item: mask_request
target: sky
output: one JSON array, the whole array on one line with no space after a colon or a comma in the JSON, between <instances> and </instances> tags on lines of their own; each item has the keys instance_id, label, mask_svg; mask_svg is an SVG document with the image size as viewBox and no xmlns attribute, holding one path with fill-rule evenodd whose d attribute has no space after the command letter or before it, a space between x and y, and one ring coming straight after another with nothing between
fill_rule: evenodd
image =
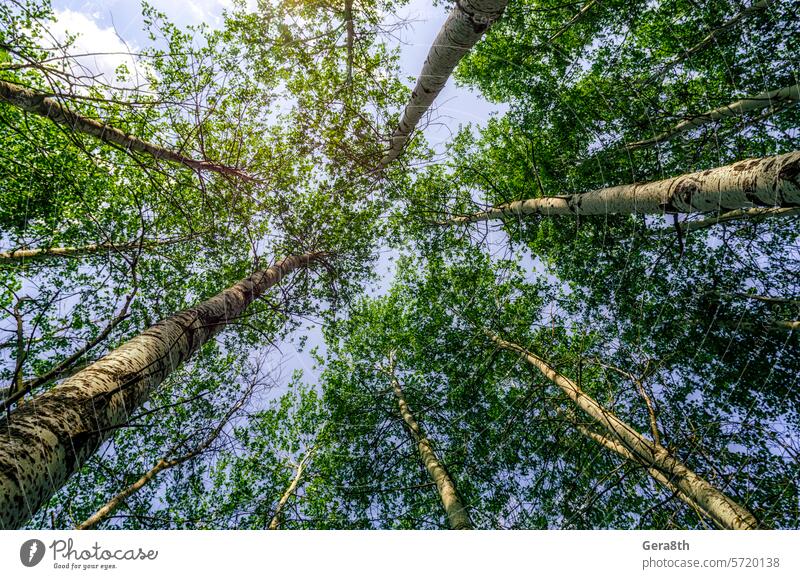
<instances>
[{"instance_id":1,"label":"sky","mask_svg":"<svg viewBox=\"0 0 800 579\"><path fill-rule=\"evenodd\" d=\"M135 70L133 63L126 55L148 44L139 0L52 0L52 5L58 20L50 32L58 39L64 38L66 31L78 35L74 53L93 54L81 60L81 64L96 72L111 75L118 64L127 63L130 70ZM430 0L413 0L394 15L387 15L387 21L402 20L409 24L397 31L395 45L399 45L401 77L408 87L412 89L431 45L447 16L447 6L432 6ZM463 87L456 87L452 77L437 99L429 122L423 131L429 145L439 152L461 126L467 124L484 125L492 114L503 114L505 106L489 103L477 93ZM233 7L233 0L149 0L149 4L179 26L206 24L212 27L221 27L223 11ZM308 336L305 349L301 353L292 338L279 343L280 355L270 357L274 365L270 370L279 383L286 384L295 370L302 370L305 380L312 383L318 378L319 369L314 367L307 350L316 346L325 351L319 327L299 331ZM392 262L384 254L376 265L386 287L392 278ZM254 0L248 0L250 6L255 4ZM378 293L387 288L379 287Z\"/></svg>"},{"instance_id":2,"label":"sky","mask_svg":"<svg viewBox=\"0 0 800 579\"><path fill-rule=\"evenodd\" d=\"M139 0L51 0L58 19L54 31L59 37L64 29L80 35L75 47L79 52L107 54L92 57L86 64L99 71L111 72L120 63L126 61L124 54L147 44L147 39L142 31L143 23ZM430 0L412 0L395 15L396 19L408 21L408 26L399 31L401 76L410 89L419 72L432 42L447 17L447 8L443 6L432 6ZM469 123L484 124L491 114L505 111L504 106L489 103L477 93L455 85L452 78L437 99L435 113L424 133L428 142L438 148L451 137L459 125ZM233 0L149 0L150 4L177 24L183 26L205 23L212 27L219 27L222 23L222 11L233 7Z\"/></svg>"}]
</instances>

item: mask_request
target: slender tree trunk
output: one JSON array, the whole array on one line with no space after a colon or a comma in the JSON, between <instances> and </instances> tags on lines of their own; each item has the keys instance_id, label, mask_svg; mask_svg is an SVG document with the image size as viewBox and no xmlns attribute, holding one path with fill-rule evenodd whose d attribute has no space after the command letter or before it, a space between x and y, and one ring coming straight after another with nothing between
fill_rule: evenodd
<instances>
[{"instance_id":1,"label":"slender tree trunk","mask_svg":"<svg viewBox=\"0 0 800 579\"><path fill-rule=\"evenodd\" d=\"M116 244L110 243L89 244L84 246L71 247L73 246L42 248L20 249L5 251L0 251L0 266L4 262L15 262L42 258L55 257L65 258L81 256L104 252L125 251L135 251L141 248L148 249L180 243L189 238L181 238L162 240L145 240L141 242L129 242Z\"/></svg>"},{"instance_id":2,"label":"slender tree trunk","mask_svg":"<svg viewBox=\"0 0 800 579\"><path fill-rule=\"evenodd\" d=\"M438 458L431 443L425 436L410 410L399 381L394 373L394 364L392 359L388 373L397 402L400 414L414 443L416 443L420 457L434 483L435 483L451 529L458 530L472 530L473 526L467 510L460 500L456 487L448 472Z\"/></svg>"},{"instance_id":3,"label":"slender tree trunk","mask_svg":"<svg viewBox=\"0 0 800 579\"><path fill-rule=\"evenodd\" d=\"M230 322L241 316L249 305L288 274L324 258L324 252L288 257L269 268L255 273L208 300L159 322L94 363L0 420L0 529L17 527L29 519L97 449L115 429L125 425L130 414L147 400L151 392L175 369Z\"/></svg>"},{"instance_id":4,"label":"slender tree trunk","mask_svg":"<svg viewBox=\"0 0 800 579\"><path fill-rule=\"evenodd\" d=\"M379 164L383 169L399 156L421 118L428 110L446 83L458 63L478 41L493 22L497 20L504 10L508 0L460 0L452 10L433 43L431 47L408 103L390 140L390 148Z\"/></svg>"},{"instance_id":5,"label":"slender tree trunk","mask_svg":"<svg viewBox=\"0 0 800 579\"><path fill-rule=\"evenodd\" d=\"M145 141L99 121L83 116L68 109L55 98L38 93L22 86L0 80L0 102L6 102L28 112L47 118L55 123L63 125L74 131L94 136L104 142L116 145L130 151L149 154L155 158L175 162L199 171L209 171L234 176L248 180L254 179L238 169L207 161L199 161L163 147Z\"/></svg>"},{"instance_id":6,"label":"slender tree trunk","mask_svg":"<svg viewBox=\"0 0 800 579\"><path fill-rule=\"evenodd\" d=\"M439 224L448 225L468 223L514 216L533 215L581 215L689 213L716 211L722 209L738 209L754 206L794 208L800 205L800 150L789 154L740 161L734 164L654 182L629 184L576 194L520 200L492 207L484 211L452 218Z\"/></svg>"},{"instance_id":7,"label":"slender tree trunk","mask_svg":"<svg viewBox=\"0 0 800 579\"><path fill-rule=\"evenodd\" d=\"M759 222L772 217L788 217L800 214L800 206L794 207L776 208L758 207L747 209L740 209L729 211L720 215L696 221L690 221L679 224L680 229L685 232L694 231L713 226L722 223L726 223L732 221L748 221L754 223Z\"/></svg>"},{"instance_id":8,"label":"slender tree trunk","mask_svg":"<svg viewBox=\"0 0 800 579\"><path fill-rule=\"evenodd\" d=\"M255 386L251 385L244 396L228 411L214 430L196 447L191 451L179 457L171 459L167 458L160 459L153 468L149 470L135 482L116 495L101 507L92 515L76 527L76 530L86 530L91 529L110 516L120 505L146 485L160 472L179 465L190 460L204 452L217 438L233 415L243 406ZM166 455L170 455L177 451L180 445L176 445Z\"/></svg>"},{"instance_id":9,"label":"slender tree trunk","mask_svg":"<svg viewBox=\"0 0 800 579\"><path fill-rule=\"evenodd\" d=\"M599 0L589 0L570 20L548 39L548 42L552 43L583 18L586 14Z\"/></svg>"},{"instance_id":10,"label":"slender tree trunk","mask_svg":"<svg viewBox=\"0 0 800 579\"><path fill-rule=\"evenodd\" d=\"M763 93L750 97L746 97L724 106L706 112L678 123L673 127L651 138L626 145L626 149L633 150L643 148L648 146L667 141L684 132L724 118L739 116L749 112L760 110L768 107L774 110L786 104L800 100L800 83L795 85Z\"/></svg>"},{"instance_id":11,"label":"slender tree trunk","mask_svg":"<svg viewBox=\"0 0 800 579\"><path fill-rule=\"evenodd\" d=\"M504 340L487 330L487 334L498 347L519 354L559 388L569 399L617 442L625 447L628 452L641 464L658 471L678 490L723 527L729 529L758 529L758 522L750 512L692 471L682 463L666 448L647 439L632 427L604 408L572 381L561 374L542 359L516 344Z\"/></svg>"},{"instance_id":12,"label":"slender tree trunk","mask_svg":"<svg viewBox=\"0 0 800 579\"><path fill-rule=\"evenodd\" d=\"M344 0L344 15L346 27L346 32L347 36L346 40L347 48L347 65L346 80L348 84L352 83L353 73L354 47L355 35L353 11L353 0Z\"/></svg>"},{"instance_id":13,"label":"slender tree trunk","mask_svg":"<svg viewBox=\"0 0 800 579\"><path fill-rule=\"evenodd\" d=\"M666 74L681 62L692 56L712 43L721 34L727 31L752 14L759 12L768 8L775 0L760 0L711 31L698 42L663 66L647 80L648 84L660 78Z\"/></svg>"},{"instance_id":14,"label":"slender tree trunk","mask_svg":"<svg viewBox=\"0 0 800 579\"><path fill-rule=\"evenodd\" d=\"M314 452L316 447L312 447L304 456L300 462L296 467L296 472L291 482L282 495L279 500L272 518L268 526L268 530L279 530L281 526L283 511L290 498L295 495L298 486L302 478L306 467Z\"/></svg>"}]
</instances>

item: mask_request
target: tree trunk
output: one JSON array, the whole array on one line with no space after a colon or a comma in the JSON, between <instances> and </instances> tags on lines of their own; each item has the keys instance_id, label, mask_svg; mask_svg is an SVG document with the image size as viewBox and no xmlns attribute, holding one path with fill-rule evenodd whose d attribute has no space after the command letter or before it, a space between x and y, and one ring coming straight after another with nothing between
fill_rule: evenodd
<instances>
[{"instance_id":1,"label":"tree trunk","mask_svg":"<svg viewBox=\"0 0 800 579\"><path fill-rule=\"evenodd\" d=\"M267 530L279 530L281 525L283 510L291 497L295 494L306 467L314 452L317 447L312 447L304 456L300 462L296 467L296 473L288 487L280 498Z\"/></svg>"},{"instance_id":2,"label":"tree trunk","mask_svg":"<svg viewBox=\"0 0 800 579\"><path fill-rule=\"evenodd\" d=\"M655 480L666 488L695 511L700 516L713 520L718 527L724 529L724 524L717 520L698 505L690 498L673 485L669 478L663 473L655 468L644 465L648 472ZM581 433L597 442L603 446L627 460L639 463L637 459L624 445L605 436L580 425L575 426Z\"/></svg>"},{"instance_id":3,"label":"tree trunk","mask_svg":"<svg viewBox=\"0 0 800 579\"><path fill-rule=\"evenodd\" d=\"M759 222L772 217L788 217L800 214L800 206L796 207L774 208L759 207L747 209L739 209L731 211L712 217L696 221L689 221L678 225L682 231L686 232L699 230L722 223L726 223L732 221L742 221L754 223ZM674 231L671 227L668 231Z\"/></svg>"},{"instance_id":4,"label":"tree trunk","mask_svg":"<svg viewBox=\"0 0 800 579\"><path fill-rule=\"evenodd\" d=\"M460 0L453 9L438 34L431 47L408 103L390 140L390 148L380 162L380 167L384 168L399 156L421 118L428 110L445 85L451 74L459 62L483 35L492 23L498 19L504 10L508 0Z\"/></svg>"},{"instance_id":5,"label":"tree trunk","mask_svg":"<svg viewBox=\"0 0 800 579\"><path fill-rule=\"evenodd\" d=\"M576 194L520 200L492 207L484 211L452 218L439 224L448 225L483 221L505 217L537 214L544 215L580 215L693 213L745 208L753 206L772 207L800 207L800 150L788 154L740 161L734 164L654 182L629 184Z\"/></svg>"},{"instance_id":6,"label":"tree trunk","mask_svg":"<svg viewBox=\"0 0 800 579\"><path fill-rule=\"evenodd\" d=\"M238 169L207 161L199 161L125 133L118 129L96 120L81 115L69 110L55 98L38 93L27 88L0 80L0 101L4 101L25 111L45 117L74 131L94 136L104 142L119 146L127 150L149 154L157 159L163 159L184 165L198 171L210 171L234 176L248 180L254 179Z\"/></svg>"},{"instance_id":7,"label":"tree trunk","mask_svg":"<svg viewBox=\"0 0 800 579\"><path fill-rule=\"evenodd\" d=\"M698 507L726 529L758 529L758 522L750 512L692 471L682 463L666 448L647 439L629 425L604 408L569 379L562 375L546 362L517 344L506 341L487 330L487 334L498 347L519 354L529 363L538 368L543 375L561 389L568 398L635 458L638 463L662 473L668 482L684 496L691 500L691 504Z\"/></svg>"},{"instance_id":8,"label":"tree trunk","mask_svg":"<svg viewBox=\"0 0 800 579\"><path fill-rule=\"evenodd\" d=\"M269 268L255 273L199 305L176 314L156 324L99 360L0 420L0 529L17 527L29 519L99 447L118 427L124 426L132 411L144 403L152 391L175 369L230 322L241 316L250 304L289 273L324 258L324 252L288 257Z\"/></svg>"},{"instance_id":9,"label":"tree trunk","mask_svg":"<svg viewBox=\"0 0 800 579\"><path fill-rule=\"evenodd\" d=\"M88 244L84 246L76 246L23 249L0 251L0 266L5 262L14 262L52 257L64 258L81 256L104 252L136 251L140 249L152 249L158 247L171 245L187 241L188 237L160 240L145 240L141 242L109 243Z\"/></svg>"},{"instance_id":10,"label":"tree trunk","mask_svg":"<svg viewBox=\"0 0 800 579\"><path fill-rule=\"evenodd\" d=\"M800 101L800 83L792 86L763 93L750 97L746 97L724 106L706 112L678 123L670 129L651 138L626 145L626 149L633 150L643 148L648 146L667 141L684 132L724 118L739 116L749 112L760 110L768 107L773 111L788 103Z\"/></svg>"},{"instance_id":11,"label":"tree trunk","mask_svg":"<svg viewBox=\"0 0 800 579\"><path fill-rule=\"evenodd\" d=\"M459 497L454 483L449 474L438 458L430 442L424 435L421 428L410 411L400 384L394 372L393 361L388 373L398 404L400 414L406 425L413 441L417 446L420 457L434 483L435 483L451 529L458 530L470 530L474 528L466 509Z\"/></svg>"}]
</instances>

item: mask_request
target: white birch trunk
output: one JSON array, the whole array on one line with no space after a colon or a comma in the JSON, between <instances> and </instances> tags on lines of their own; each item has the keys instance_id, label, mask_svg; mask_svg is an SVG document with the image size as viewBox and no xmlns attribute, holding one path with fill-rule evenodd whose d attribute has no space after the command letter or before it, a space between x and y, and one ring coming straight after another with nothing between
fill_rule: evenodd
<instances>
[{"instance_id":1,"label":"white birch trunk","mask_svg":"<svg viewBox=\"0 0 800 579\"><path fill-rule=\"evenodd\" d=\"M420 426L415 419L409 408L400 384L392 369L390 377L394 393L397 399L400 414L407 427L412 439L416 445L421 459L433 482L435 483L451 529L456 530L472 530L473 526L467 510L461 501L457 492L456 487L448 472L438 458L431 443L424 435Z\"/></svg>"},{"instance_id":2,"label":"white birch trunk","mask_svg":"<svg viewBox=\"0 0 800 579\"><path fill-rule=\"evenodd\" d=\"M55 123L63 125L74 131L90 135L108 143L117 145L127 150L148 154L157 159L162 159L184 165L198 171L209 171L234 176L253 181L252 177L237 169L208 161L199 161L125 133L118 129L96 120L78 114L68 109L55 98L38 93L27 88L0 80L0 102L6 102L23 110L47 118Z\"/></svg>"},{"instance_id":3,"label":"white birch trunk","mask_svg":"<svg viewBox=\"0 0 800 579\"><path fill-rule=\"evenodd\" d=\"M765 108L776 110L790 103L800 101L800 83L789 87L766 92L750 97L746 97L726 105L703 113L680 122L670 129L651 138L628 144L625 148L632 150L643 148L648 146L667 141L684 132L724 118L739 116L749 112L761 110Z\"/></svg>"},{"instance_id":4,"label":"white birch trunk","mask_svg":"<svg viewBox=\"0 0 800 579\"><path fill-rule=\"evenodd\" d=\"M508 0L460 0L453 9L438 34L431 47L408 103L390 140L390 147L381 161L380 166L385 167L399 156L421 118L428 110L446 83L458 63L478 41L493 22L497 20L504 10Z\"/></svg>"},{"instance_id":5,"label":"white birch trunk","mask_svg":"<svg viewBox=\"0 0 800 579\"><path fill-rule=\"evenodd\" d=\"M239 317L252 302L290 273L325 257L322 252L285 258L270 268L255 273L208 300L159 322L67 380L0 419L0 528L14 528L26 522L98 448L117 428L123 426L132 412L147 400L151 392L175 369L231 321Z\"/></svg>"},{"instance_id":6,"label":"white birch trunk","mask_svg":"<svg viewBox=\"0 0 800 579\"><path fill-rule=\"evenodd\" d=\"M141 242L111 243L88 244L83 246L64 246L44 248L29 248L0 251L0 266L4 262L15 262L42 258L55 257L65 258L89 255L102 252L112 252L135 251L141 249L153 249L157 247L171 245L187 241L188 237L160 240L145 240Z\"/></svg>"},{"instance_id":7,"label":"white birch trunk","mask_svg":"<svg viewBox=\"0 0 800 579\"><path fill-rule=\"evenodd\" d=\"M576 194L528 199L502 204L474 214L454 217L439 224L444 225L462 224L523 215L586 215L633 214L697 213L748 208L753 206L794 208L800 206L800 150L788 154L740 161L734 164L654 182L622 185Z\"/></svg>"},{"instance_id":8,"label":"white birch trunk","mask_svg":"<svg viewBox=\"0 0 800 579\"><path fill-rule=\"evenodd\" d=\"M750 512L692 471L681 462L666 448L647 439L632 427L604 408L572 381L558 372L545 361L518 345L504 340L487 330L487 334L498 347L519 354L559 388L569 399L599 426L627 449L636 461L650 469L658 470L672 486L696 505L726 529L756 529L760 525Z\"/></svg>"},{"instance_id":9,"label":"white birch trunk","mask_svg":"<svg viewBox=\"0 0 800 579\"><path fill-rule=\"evenodd\" d=\"M283 515L283 511L290 498L294 496L304 473L306 467L317 447L312 447L304 456L300 462L296 467L295 475L287 488L280 498L277 505L268 527L268 530L279 530L281 526Z\"/></svg>"}]
</instances>

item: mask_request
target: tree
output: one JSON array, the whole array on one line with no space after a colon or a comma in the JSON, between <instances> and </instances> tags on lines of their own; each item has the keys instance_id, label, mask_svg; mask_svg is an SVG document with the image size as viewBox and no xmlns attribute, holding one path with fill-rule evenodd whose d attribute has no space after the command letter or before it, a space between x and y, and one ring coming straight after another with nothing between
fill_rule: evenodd
<instances>
[{"instance_id":1,"label":"tree","mask_svg":"<svg viewBox=\"0 0 800 579\"><path fill-rule=\"evenodd\" d=\"M59 43L48 34L54 14L45 0L14 0L0 6L0 312L0 373L3 416L0 449L0 522L37 528L620 528L797 527L800 345L797 273L798 222L796 56L800 31L792 3L666 0L659 2L468 1L456 3L436 38L411 93L399 80L386 16L402 2L280 2L234 3L217 28L176 26L150 7L143 8L149 43L108 76L85 75L71 37ZM482 126L460 128L439 158L415 131L451 75L508 109ZM319 372L282 377L265 366L289 346L307 347Z\"/></svg>"}]
</instances>

